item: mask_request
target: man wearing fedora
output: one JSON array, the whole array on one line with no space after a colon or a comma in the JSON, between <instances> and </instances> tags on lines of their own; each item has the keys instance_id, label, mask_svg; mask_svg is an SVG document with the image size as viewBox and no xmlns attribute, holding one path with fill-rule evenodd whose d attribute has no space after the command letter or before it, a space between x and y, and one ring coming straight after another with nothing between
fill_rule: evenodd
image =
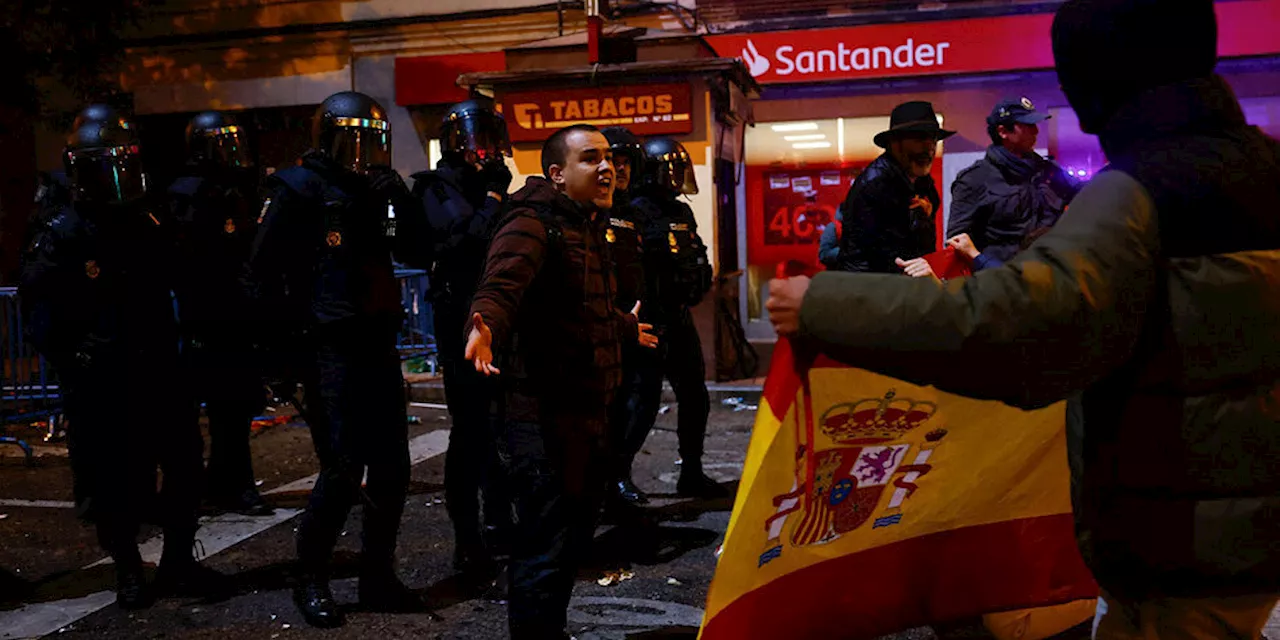
<instances>
[{"instance_id":1,"label":"man wearing fedora","mask_svg":"<svg viewBox=\"0 0 1280 640\"><path fill-rule=\"evenodd\" d=\"M987 119L988 132L992 142L984 157L958 175L952 187L952 198L947 228L948 243L959 248L967 246L959 236L966 233L972 241L968 250L1002 263L1018 252L1028 234L1054 225L1079 187L1061 167L1037 154L1035 150L1039 130L1037 125L1052 116L1037 110L1034 104L1027 96L1003 99L995 105ZM983 262L975 262L975 269L980 269Z\"/></svg>"},{"instance_id":2,"label":"man wearing fedora","mask_svg":"<svg viewBox=\"0 0 1280 640\"><path fill-rule=\"evenodd\" d=\"M862 172L855 181L841 209L843 220L836 268L842 271L898 274L911 265L923 264L918 258L934 251L936 230L933 216L940 206L940 198L930 174L938 142L955 133L941 129L931 103L913 101L899 105L892 111L889 129L876 135L873 142L886 151Z\"/></svg>"}]
</instances>

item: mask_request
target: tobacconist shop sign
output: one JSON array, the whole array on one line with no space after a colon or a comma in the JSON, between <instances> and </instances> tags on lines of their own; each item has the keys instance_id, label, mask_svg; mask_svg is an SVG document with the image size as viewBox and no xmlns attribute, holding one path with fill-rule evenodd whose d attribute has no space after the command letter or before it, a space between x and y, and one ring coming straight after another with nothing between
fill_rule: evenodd
<instances>
[{"instance_id":1,"label":"tobacconist shop sign","mask_svg":"<svg viewBox=\"0 0 1280 640\"><path fill-rule=\"evenodd\" d=\"M570 125L584 123L600 127L625 126L638 136L685 134L693 130L691 89L688 84L649 84L543 91L515 92L503 95L501 101L512 142L544 141L553 131Z\"/></svg>"}]
</instances>

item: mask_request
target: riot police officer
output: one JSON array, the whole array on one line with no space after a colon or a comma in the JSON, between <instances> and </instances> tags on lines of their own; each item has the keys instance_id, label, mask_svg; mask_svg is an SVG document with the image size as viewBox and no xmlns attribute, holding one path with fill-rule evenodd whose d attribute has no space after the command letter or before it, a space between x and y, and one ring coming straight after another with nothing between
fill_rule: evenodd
<instances>
[{"instance_id":1,"label":"riot police officer","mask_svg":"<svg viewBox=\"0 0 1280 640\"><path fill-rule=\"evenodd\" d=\"M262 407L263 387L252 366L249 329L250 311L242 284L243 269L253 240L257 210L257 178L247 144L247 133L228 115L211 110L195 116L185 130L189 159L184 172L168 189L169 203L179 235L181 285L178 290L180 315L189 363L193 371L199 398L205 402L211 440L207 479L207 495L216 507L249 515L270 515L273 511L256 490L249 444L252 416Z\"/></svg>"},{"instance_id":2,"label":"riot police officer","mask_svg":"<svg viewBox=\"0 0 1280 640\"><path fill-rule=\"evenodd\" d=\"M396 340L403 313L392 259L425 268L429 252L425 215L397 173L390 168L390 128L386 112L375 100L358 92L344 92L328 97L317 110L313 126L313 146L295 166L274 173L269 179L269 196L249 263L257 286L283 303L279 312L310 358L303 368L307 418L322 468L298 530L297 546L303 573L293 595L308 624L330 628L343 623L328 583L332 552L352 505L363 501L363 539L358 596L362 606L380 611L415 610L424 603L395 576L393 557L409 479L406 402ZM360 489L367 468L367 488Z\"/></svg>"},{"instance_id":3,"label":"riot police officer","mask_svg":"<svg viewBox=\"0 0 1280 640\"><path fill-rule=\"evenodd\" d=\"M446 505L455 533L454 567L473 586L479 586L498 573L496 558L503 554L504 536L510 526L511 502L501 477L494 429L489 417L494 383L481 375L464 358L463 328L484 265L491 223L503 207L513 177L504 160L512 154L506 124L490 99L473 99L454 105L443 120L440 136L442 157L435 170L415 174L414 194L422 200L436 243L430 278L436 337L452 426L445 466ZM481 494L485 513L481 517Z\"/></svg>"},{"instance_id":4,"label":"riot police officer","mask_svg":"<svg viewBox=\"0 0 1280 640\"><path fill-rule=\"evenodd\" d=\"M683 145L673 139L660 137L645 141L646 161L642 186L630 205L641 222L646 290L640 320L653 324L660 337L658 350L639 351L632 385L626 454L633 460L653 427L661 400L663 378L670 380L678 403L678 446L682 461L677 491L681 496L711 498L727 496L726 490L704 474L702 466L703 445L710 408L701 344L690 310L710 291L712 274L705 246L700 238L692 209L678 197L698 193L692 160Z\"/></svg>"},{"instance_id":5,"label":"riot police officer","mask_svg":"<svg viewBox=\"0 0 1280 640\"><path fill-rule=\"evenodd\" d=\"M639 173L644 170L645 152L638 138L625 127L615 126L601 130L612 147L615 172L615 187L614 206L609 212L609 224L605 237L609 249L608 260L613 266L617 283L616 308L630 309L645 296L644 266L639 219L630 205L632 184L640 179ZM637 364L652 356L649 349L628 343L623 345L623 389L616 397L610 411L610 428L615 450L619 455L616 476L610 489L610 497L626 504L639 506L648 502L647 497L634 483L631 477L632 457L627 435L631 413L629 409L629 389L636 374Z\"/></svg>"},{"instance_id":6,"label":"riot police officer","mask_svg":"<svg viewBox=\"0 0 1280 640\"><path fill-rule=\"evenodd\" d=\"M116 117L85 122L69 136L64 157L72 198L36 235L23 261L20 292L30 316L30 340L59 373L69 422L69 447L78 515L95 523L98 541L115 562L118 605L127 610L146 607L154 594L211 595L228 587L224 577L197 564L193 556L200 491L202 445L195 406L180 367L179 332L172 303L175 246L170 222L149 204L139 144L127 119ZM153 589L145 584L137 539L141 522L153 520L164 527L163 555ZM163 488L156 496L156 467L163 473Z\"/></svg>"}]
</instances>

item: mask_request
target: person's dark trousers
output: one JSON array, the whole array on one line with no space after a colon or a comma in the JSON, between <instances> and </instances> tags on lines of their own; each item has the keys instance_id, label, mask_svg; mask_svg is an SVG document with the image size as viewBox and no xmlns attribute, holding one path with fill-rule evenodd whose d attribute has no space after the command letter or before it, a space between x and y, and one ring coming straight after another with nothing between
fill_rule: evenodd
<instances>
[{"instance_id":1,"label":"person's dark trousers","mask_svg":"<svg viewBox=\"0 0 1280 640\"><path fill-rule=\"evenodd\" d=\"M363 502L362 571L376 572L391 569L409 480L409 458L406 407L400 362L395 347L395 331L384 323L346 321L318 328L313 334L315 359L306 387L307 414L321 469L298 530L298 554L308 578L327 580L333 551L352 505ZM367 488L360 488L367 467Z\"/></svg>"},{"instance_id":2,"label":"person's dark trousers","mask_svg":"<svg viewBox=\"0 0 1280 640\"><path fill-rule=\"evenodd\" d=\"M581 430L567 430L550 420L539 423L510 421L505 424L506 457L510 470L515 504L516 520L509 576L509 621L512 640L544 640L564 637L567 610L577 570L589 557L595 526L605 490L613 468L605 441L603 415L598 426L601 436L588 436Z\"/></svg>"},{"instance_id":3,"label":"person's dark trousers","mask_svg":"<svg viewBox=\"0 0 1280 640\"><path fill-rule=\"evenodd\" d=\"M685 465L700 465L710 409L710 400L705 381L705 365L699 336L688 309L684 308L675 314L672 322L665 327L660 337L659 348L650 350L637 350L636 365L628 402L630 418L627 430L625 455L628 469L642 447L654 425L661 403L663 377L671 382L677 403L677 431L679 452Z\"/></svg>"},{"instance_id":4,"label":"person's dark trousers","mask_svg":"<svg viewBox=\"0 0 1280 640\"><path fill-rule=\"evenodd\" d=\"M652 366L659 360L653 357L654 349L649 349L634 345L626 345L622 351L622 377L623 385L614 398L609 411L610 428L609 432L610 446L615 454L615 467L611 480L620 480L630 477L635 453L631 451L632 428L636 393L632 389L639 382L638 371L641 365ZM658 377L659 399L661 392L661 378ZM656 407L654 413L656 419Z\"/></svg>"},{"instance_id":5,"label":"person's dark trousers","mask_svg":"<svg viewBox=\"0 0 1280 640\"><path fill-rule=\"evenodd\" d=\"M133 361L60 374L65 392L69 446L78 514L96 525L98 542L121 565L141 564L136 538L143 521L160 525L165 532L162 563L191 561L203 478L203 447L196 408L175 360L138 358ZM156 492L157 468L164 475L160 491Z\"/></svg>"},{"instance_id":6,"label":"person's dark trousers","mask_svg":"<svg viewBox=\"0 0 1280 640\"><path fill-rule=\"evenodd\" d=\"M486 553L500 553L511 525L511 500L498 458L497 432L491 418L494 388L493 382L475 371L474 366L464 358L461 336L466 311L440 303L435 310L437 343L443 368L446 399L452 422L445 462L445 486L446 506L453 525L457 547L468 552L486 549ZM486 525L493 532L491 539L485 540ZM483 519L481 512L483 495Z\"/></svg>"},{"instance_id":7,"label":"person's dark trousers","mask_svg":"<svg viewBox=\"0 0 1280 640\"><path fill-rule=\"evenodd\" d=\"M237 499L247 491L255 489L255 483L250 446L251 425L254 414L263 403L263 386L249 365L251 355L246 348L232 341L223 341L202 345L191 354L201 396L205 403L209 427L210 446L207 470L208 494L215 499Z\"/></svg>"}]
</instances>

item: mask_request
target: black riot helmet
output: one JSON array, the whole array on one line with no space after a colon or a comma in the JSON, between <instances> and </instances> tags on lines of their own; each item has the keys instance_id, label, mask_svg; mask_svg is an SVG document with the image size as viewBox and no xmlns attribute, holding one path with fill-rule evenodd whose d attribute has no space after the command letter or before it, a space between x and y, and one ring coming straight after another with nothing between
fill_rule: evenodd
<instances>
[{"instance_id":1,"label":"black riot helmet","mask_svg":"<svg viewBox=\"0 0 1280 640\"><path fill-rule=\"evenodd\" d=\"M475 98L454 105L445 117L442 125L440 139L442 156L453 166L486 165L505 162L503 158L513 155L505 119L497 110L493 101L486 98Z\"/></svg>"},{"instance_id":2,"label":"black riot helmet","mask_svg":"<svg viewBox=\"0 0 1280 640\"><path fill-rule=\"evenodd\" d=\"M354 173L367 174L372 166L391 166L390 126L385 109L371 97L358 92L340 92L329 97L318 107L313 124L313 147Z\"/></svg>"},{"instance_id":3,"label":"black riot helmet","mask_svg":"<svg viewBox=\"0 0 1280 640\"><path fill-rule=\"evenodd\" d=\"M661 137L649 139L644 145L644 150L647 157L644 175L644 181L646 185L671 192L675 194L696 195L698 190L691 157L681 143L671 138Z\"/></svg>"},{"instance_id":4,"label":"black riot helmet","mask_svg":"<svg viewBox=\"0 0 1280 640\"><path fill-rule=\"evenodd\" d=\"M72 127L73 132L86 124L93 122L106 122L117 123L125 129L133 128L128 119L118 110L110 105L102 104L91 104L83 109L76 117Z\"/></svg>"},{"instance_id":5,"label":"black riot helmet","mask_svg":"<svg viewBox=\"0 0 1280 640\"><path fill-rule=\"evenodd\" d=\"M239 126L231 116L215 111L206 111L193 117L186 130L186 139L190 159L197 162L214 164L235 169L247 168L253 166L247 143L247 132Z\"/></svg>"},{"instance_id":6,"label":"black riot helmet","mask_svg":"<svg viewBox=\"0 0 1280 640\"><path fill-rule=\"evenodd\" d=\"M622 158L629 164L631 173L631 184L635 185L644 171L645 165L645 151L638 138L627 128L619 126L610 126L601 130L609 143L615 159L615 167L620 164L618 160Z\"/></svg>"},{"instance_id":7,"label":"black riot helmet","mask_svg":"<svg viewBox=\"0 0 1280 640\"><path fill-rule=\"evenodd\" d=\"M120 119L113 121L87 122L72 132L67 141L64 153L64 162L71 189L77 201L98 204L121 204L138 200L146 195L147 179L143 170L139 144L134 130L127 121Z\"/></svg>"}]
</instances>

